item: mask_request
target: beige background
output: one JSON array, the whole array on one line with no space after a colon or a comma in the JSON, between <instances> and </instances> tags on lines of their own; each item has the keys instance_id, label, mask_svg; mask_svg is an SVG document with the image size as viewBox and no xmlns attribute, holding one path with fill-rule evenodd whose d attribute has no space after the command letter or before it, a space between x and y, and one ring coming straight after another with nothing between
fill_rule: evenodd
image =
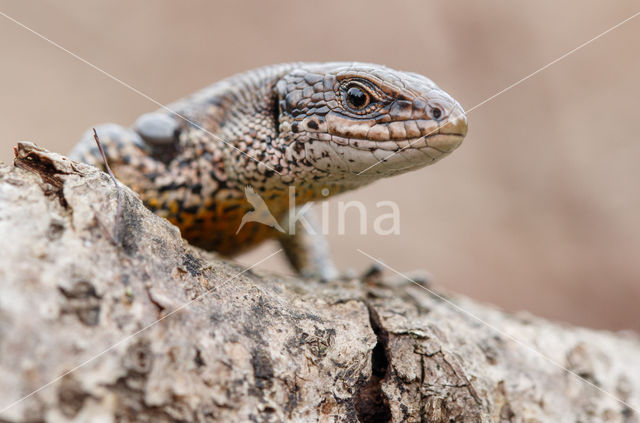
<instances>
[{"instance_id":1,"label":"beige background","mask_svg":"<svg viewBox=\"0 0 640 423\"><path fill-rule=\"evenodd\" d=\"M527 310L541 315L600 328L640 328L640 145L638 141L640 105L640 16L469 114L469 137L456 153L436 165L344 195L341 200L360 199L370 206L369 228L376 214L375 201L395 200L401 207L401 234L397 236L360 236L354 221L346 236L330 236L335 256L341 268L365 269L370 261L355 250L361 248L403 272L424 267L436 277L434 283L513 310ZM298 60L350 60L369 61L426 74L469 108L635 13L638 2L557 1L447 1L197 2L117 2L78 1L0 2L0 10L164 104L228 75L265 64ZM11 145L17 140L30 140L57 151L67 152L87 126L110 121L129 125L139 114L156 109L155 105L13 23L0 16L0 160L11 160ZM241 259L249 264L274 248L271 244ZM285 269L282 261L275 260L266 267Z\"/></svg>"}]
</instances>

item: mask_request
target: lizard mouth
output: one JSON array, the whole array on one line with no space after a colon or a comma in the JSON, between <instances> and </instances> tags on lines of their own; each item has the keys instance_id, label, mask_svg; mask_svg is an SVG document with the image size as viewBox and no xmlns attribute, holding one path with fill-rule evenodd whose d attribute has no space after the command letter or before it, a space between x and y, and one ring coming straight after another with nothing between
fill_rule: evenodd
<instances>
[{"instance_id":1,"label":"lizard mouth","mask_svg":"<svg viewBox=\"0 0 640 423\"><path fill-rule=\"evenodd\" d=\"M375 160L367 160L363 158L362 163L370 163L363 168L352 163L351 171L359 175L366 172L396 174L423 167L435 163L449 154L462 144L464 134L447 134L436 133L426 136L400 141L392 141L374 142L373 145L366 146L362 144L361 140L353 140L348 147L356 149L362 155L372 155Z\"/></svg>"},{"instance_id":2,"label":"lizard mouth","mask_svg":"<svg viewBox=\"0 0 640 423\"><path fill-rule=\"evenodd\" d=\"M396 152L407 149L423 149L428 148L439 152L443 154L448 154L460 145L466 134L460 133L434 133L429 135L403 140L374 141L359 139L352 139L337 137L332 137L331 141L343 146L347 146L364 151L372 151L379 150L383 151Z\"/></svg>"},{"instance_id":3,"label":"lizard mouth","mask_svg":"<svg viewBox=\"0 0 640 423\"><path fill-rule=\"evenodd\" d=\"M464 138L465 133L434 133L429 135L403 140L375 141L334 136L319 145L315 143L316 148L322 146L318 150L309 148L307 157L311 157L315 168L338 177L343 172L350 174L374 177L389 176L417 169L432 164L448 155L460 145Z\"/></svg>"},{"instance_id":4,"label":"lizard mouth","mask_svg":"<svg viewBox=\"0 0 640 423\"><path fill-rule=\"evenodd\" d=\"M374 163L363 167L356 163L351 163L351 171L355 170L358 175L362 174L370 170L378 174L396 174L416 169L432 164L446 156L460 146L467 133L467 123L466 116L460 112L455 118L442 122L438 127L427 133L420 136L403 140L392 140L376 141L357 139L351 139L347 142L349 147L365 154L372 154L375 159ZM363 162L367 162L366 158L361 157Z\"/></svg>"},{"instance_id":5,"label":"lizard mouth","mask_svg":"<svg viewBox=\"0 0 640 423\"><path fill-rule=\"evenodd\" d=\"M446 156L460 146L467 132L466 117L462 114L454 118L429 127L418 121L419 134L404 138L398 135L409 135L391 129L378 131L378 140L371 132L371 126L367 124L357 124L347 125L337 117L332 117L328 133L309 134L318 142L305 145L307 157L315 168L329 176L339 179L341 174L356 174L375 179L381 177L402 173L432 164ZM386 128L393 128L392 123Z\"/></svg>"}]
</instances>

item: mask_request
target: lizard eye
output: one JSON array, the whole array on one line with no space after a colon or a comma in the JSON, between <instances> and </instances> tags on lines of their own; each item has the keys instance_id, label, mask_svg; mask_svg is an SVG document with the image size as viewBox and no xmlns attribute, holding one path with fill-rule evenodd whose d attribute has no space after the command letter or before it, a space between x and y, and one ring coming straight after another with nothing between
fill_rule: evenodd
<instances>
[{"instance_id":1,"label":"lizard eye","mask_svg":"<svg viewBox=\"0 0 640 423\"><path fill-rule=\"evenodd\" d=\"M370 96L362 89L355 85L351 85L353 86L348 87L346 93L346 99L348 106L356 110L360 110L364 108L369 105L370 101Z\"/></svg>"}]
</instances>

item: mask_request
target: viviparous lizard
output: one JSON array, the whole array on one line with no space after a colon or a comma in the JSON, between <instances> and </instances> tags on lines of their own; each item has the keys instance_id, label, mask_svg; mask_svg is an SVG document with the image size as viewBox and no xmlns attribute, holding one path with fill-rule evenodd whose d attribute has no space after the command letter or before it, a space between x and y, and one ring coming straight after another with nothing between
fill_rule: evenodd
<instances>
[{"instance_id":1,"label":"viviparous lizard","mask_svg":"<svg viewBox=\"0 0 640 423\"><path fill-rule=\"evenodd\" d=\"M119 180L137 192L147 207L174 223L191 244L231 257L256 246L267 239L278 239L295 270L304 275L333 279L337 274L324 239L310 234L308 228L296 223L295 234L256 221L242 222L243 216L257 207L247 200L247 186L261 197L272 216L288 229L290 190L294 186L296 206L360 187L378 179L414 170L438 161L460 145L467 131L467 121L462 106L429 79L419 74L397 71L380 65L350 62L290 63L257 68L225 79L155 112L141 116L131 129L110 123L96 127L109 162ZM102 167L102 159L91 135L88 131L70 155L74 159Z\"/></svg>"}]
</instances>

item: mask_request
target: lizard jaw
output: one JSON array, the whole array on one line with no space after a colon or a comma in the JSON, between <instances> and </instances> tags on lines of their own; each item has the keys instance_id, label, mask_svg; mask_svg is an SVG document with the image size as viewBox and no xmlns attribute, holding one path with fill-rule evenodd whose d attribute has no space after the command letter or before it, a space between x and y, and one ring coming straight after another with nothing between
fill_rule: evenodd
<instances>
[{"instance_id":1,"label":"lizard jaw","mask_svg":"<svg viewBox=\"0 0 640 423\"><path fill-rule=\"evenodd\" d=\"M421 168L434 163L448 155L460 146L467 132L467 120L462 112L454 118L446 121L423 136L399 140L372 140L357 138L351 138L325 133L317 133L311 138L315 141L311 143L305 142L306 156L316 169L332 175L332 179L347 174L357 174L364 181L398 174Z\"/></svg>"},{"instance_id":2,"label":"lizard jaw","mask_svg":"<svg viewBox=\"0 0 640 423\"><path fill-rule=\"evenodd\" d=\"M451 133L445 134L438 133L409 140L375 142L364 140L349 139L333 136L324 141L309 143L305 143L306 157L313 163L313 167L328 175L330 179L342 180L347 175L358 175L361 183L418 169L434 163L443 158L453 151L462 143L464 135Z\"/></svg>"}]
</instances>

